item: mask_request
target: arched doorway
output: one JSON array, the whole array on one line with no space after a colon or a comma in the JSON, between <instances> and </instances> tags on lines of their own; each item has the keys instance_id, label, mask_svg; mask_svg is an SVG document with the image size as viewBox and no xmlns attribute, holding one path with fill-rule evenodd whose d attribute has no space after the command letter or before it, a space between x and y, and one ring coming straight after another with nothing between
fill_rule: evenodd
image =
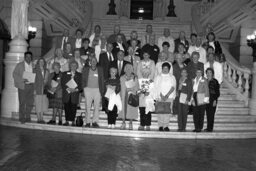
<instances>
[{"instance_id":1,"label":"arched doorway","mask_svg":"<svg viewBox=\"0 0 256 171\"><path fill-rule=\"evenodd\" d=\"M8 45L11 39L11 37L8 27L5 22L1 19L0 20L0 96L3 88L4 82L3 83L4 77L4 65L3 61L5 57L5 53L9 50L9 46Z\"/></svg>"}]
</instances>

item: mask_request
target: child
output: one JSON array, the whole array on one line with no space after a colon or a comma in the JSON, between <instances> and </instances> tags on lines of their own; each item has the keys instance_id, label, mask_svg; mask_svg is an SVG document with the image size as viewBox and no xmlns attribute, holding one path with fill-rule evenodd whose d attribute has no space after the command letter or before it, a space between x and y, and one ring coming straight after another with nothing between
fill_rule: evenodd
<instances>
[{"instance_id":1,"label":"child","mask_svg":"<svg viewBox=\"0 0 256 171\"><path fill-rule=\"evenodd\" d=\"M117 68L112 67L111 69L110 67L110 77L106 82L106 88L107 90L105 96L107 99L108 103L108 107L106 110L106 112L108 116L108 128L115 128L115 126L117 114L119 112L122 110L122 107L120 95L119 93L121 89L120 82L119 78L117 78Z\"/></svg>"}]
</instances>

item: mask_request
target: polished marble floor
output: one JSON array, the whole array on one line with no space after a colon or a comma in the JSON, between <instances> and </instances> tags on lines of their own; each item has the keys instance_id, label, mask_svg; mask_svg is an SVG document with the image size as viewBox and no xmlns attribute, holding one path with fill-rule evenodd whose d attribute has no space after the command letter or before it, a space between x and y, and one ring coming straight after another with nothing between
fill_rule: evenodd
<instances>
[{"instance_id":1,"label":"polished marble floor","mask_svg":"<svg viewBox=\"0 0 256 171\"><path fill-rule=\"evenodd\" d=\"M132 170L137 171L176 171L183 170L196 171L219 170L231 171L250 170L248 171L256 170L256 139L240 140L184 140L162 139L134 138L105 136L98 136L41 131L15 128L0 126L0 171L42 171L40 170L61 171L83 171L87 170L90 171L96 170L109 171L128 171Z\"/></svg>"}]
</instances>

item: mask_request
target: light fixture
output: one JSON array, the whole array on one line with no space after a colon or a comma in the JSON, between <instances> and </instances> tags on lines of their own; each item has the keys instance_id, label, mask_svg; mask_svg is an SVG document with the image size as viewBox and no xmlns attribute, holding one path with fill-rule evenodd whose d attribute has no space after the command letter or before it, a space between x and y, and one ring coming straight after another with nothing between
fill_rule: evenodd
<instances>
[{"instance_id":1,"label":"light fixture","mask_svg":"<svg viewBox=\"0 0 256 171\"><path fill-rule=\"evenodd\" d=\"M254 34L247 35L247 45L252 48L253 52L252 53L253 58L253 62L256 62L256 30L252 33Z\"/></svg>"},{"instance_id":2,"label":"light fixture","mask_svg":"<svg viewBox=\"0 0 256 171\"><path fill-rule=\"evenodd\" d=\"M143 8L139 8L138 11L138 13L144 13L145 12Z\"/></svg>"},{"instance_id":3,"label":"light fixture","mask_svg":"<svg viewBox=\"0 0 256 171\"><path fill-rule=\"evenodd\" d=\"M27 41L28 45L28 51L30 47L30 40L35 38L36 37L37 29L36 27L33 27L29 25L28 28L28 37Z\"/></svg>"}]
</instances>

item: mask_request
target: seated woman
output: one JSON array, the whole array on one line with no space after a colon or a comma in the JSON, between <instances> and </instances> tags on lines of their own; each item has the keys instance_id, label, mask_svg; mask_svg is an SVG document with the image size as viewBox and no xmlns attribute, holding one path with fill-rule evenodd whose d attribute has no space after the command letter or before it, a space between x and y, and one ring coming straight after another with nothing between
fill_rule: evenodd
<instances>
[{"instance_id":1,"label":"seated woman","mask_svg":"<svg viewBox=\"0 0 256 171\"><path fill-rule=\"evenodd\" d=\"M149 52L145 51L143 53L143 60L140 61L138 65L137 74L140 84L141 89L143 86L142 81L145 80L149 81L149 82L154 80L155 72L155 65L154 61L150 59L150 55ZM143 92L145 93L140 93L139 103L140 117L140 125L139 130L144 130L144 129L146 125L146 130L148 131L150 130L151 122L151 112L146 113L146 103L145 105L146 96L148 96L148 92Z\"/></svg>"},{"instance_id":2,"label":"seated woman","mask_svg":"<svg viewBox=\"0 0 256 171\"><path fill-rule=\"evenodd\" d=\"M220 87L218 82L214 77L214 70L211 68L207 68L206 73L208 81L209 89L209 96L210 96L209 100L209 104L206 105L207 124L207 129L206 127L205 131L210 132L214 131L213 130L214 122L214 118L216 110L218 99L220 95Z\"/></svg>"},{"instance_id":3,"label":"seated woman","mask_svg":"<svg viewBox=\"0 0 256 171\"><path fill-rule=\"evenodd\" d=\"M54 72L50 73L47 85L47 89L53 94L51 98L49 98L49 107L52 108L53 108L53 114L52 119L47 123L50 124L56 124L56 116L58 113L59 120L58 125L62 125L62 116L63 108L62 97L61 78L62 74L60 70L60 66L61 67L59 63L56 62L52 65Z\"/></svg>"},{"instance_id":4,"label":"seated woman","mask_svg":"<svg viewBox=\"0 0 256 171\"><path fill-rule=\"evenodd\" d=\"M172 63L169 61L168 60L166 53L162 52L160 52L158 59L158 61L156 65L156 67L155 78L157 75L161 75L162 73L162 64L166 62L167 62L169 63L171 67L169 72L172 76L173 72L173 70Z\"/></svg>"},{"instance_id":5,"label":"seated woman","mask_svg":"<svg viewBox=\"0 0 256 171\"><path fill-rule=\"evenodd\" d=\"M134 73L133 68L134 67L130 64L126 64L124 70L125 74L120 78L121 88L121 92L122 108L123 108L118 117L122 119L123 123L122 121L121 129L126 129L126 125L125 121L126 119L129 120L129 129L132 130L133 128L132 122L133 120L138 118L138 107L134 107L128 104L128 98L130 94L137 94L137 92L139 89L139 85L138 80Z\"/></svg>"},{"instance_id":6,"label":"seated woman","mask_svg":"<svg viewBox=\"0 0 256 171\"><path fill-rule=\"evenodd\" d=\"M206 104L209 103L209 94L208 81L203 76L203 71L199 68L197 68L196 72L196 76L193 80L193 91L191 101L190 101L193 107L193 118L195 129L193 132L201 132L201 131L203 128L204 120L204 116L205 112Z\"/></svg>"},{"instance_id":7,"label":"seated woman","mask_svg":"<svg viewBox=\"0 0 256 171\"><path fill-rule=\"evenodd\" d=\"M155 79L154 83L155 91L155 96L157 101L168 102L170 102L170 108L172 112L173 99L174 101L176 94L176 82L175 77L171 74L170 73L171 65L167 62L166 62L162 64L162 74L157 76ZM159 131L169 131L168 124L169 126L170 116L169 114L168 114L158 114L158 119Z\"/></svg>"},{"instance_id":8,"label":"seated woman","mask_svg":"<svg viewBox=\"0 0 256 171\"><path fill-rule=\"evenodd\" d=\"M35 107L37 115L38 123L45 123L45 121L43 119L43 114L48 111L48 107L49 103L45 93L44 90L44 88L47 82L49 74L49 72L46 68L46 61L43 59L45 58L40 58L37 62L35 70L36 75L35 79L35 83L34 86L36 95L35 98Z\"/></svg>"},{"instance_id":9,"label":"seated woman","mask_svg":"<svg viewBox=\"0 0 256 171\"><path fill-rule=\"evenodd\" d=\"M191 98L192 94L192 83L191 79L188 78L188 74L186 69L184 68L182 69L181 70L181 77L178 82L177 88L178 88L177 100L178 108L178 130L179 132L183 132L186 131L187 118L188 110L189 105L188 104Z\"/></svg>"},{"instance_id":10,"label":"seated woman","mask_svg":"<svg viewBox=\"0 0 256 171\"><path fill-rule=\"evenodd\" d=\"M70 71L66 72L63 73L62 76L61 82L62 90L63 97L62 98L64 105L65 114L65 118L66 122L62 125L67 126L72 123L72 126L75 126L75 118L77 109L77 105L79 102L79 93L82 89L81 82L81 73L77 72L78 64L76 61L72 60L69 64L70 67Z\"/></svg>"}]
</instances>

